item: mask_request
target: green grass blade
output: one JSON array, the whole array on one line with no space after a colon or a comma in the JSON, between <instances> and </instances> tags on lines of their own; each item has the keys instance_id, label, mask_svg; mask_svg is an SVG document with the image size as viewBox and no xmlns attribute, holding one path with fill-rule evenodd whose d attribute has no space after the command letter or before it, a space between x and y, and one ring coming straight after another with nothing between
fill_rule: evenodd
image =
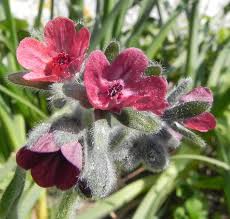
<instances>
[{"instance_id":1,"label":"green grass blade","mask_svg":"<svg viewBox=\"0 0 230 219\"><path fill-rule=\"evenodd\" d=\"M131 0L125 0L127 1L121 0L119 0L116 5L115 5L110 13L106 17L104 21L103 21L101 26L98 26L97 31L92 36L90 50L92 50L100 43L104 36L104 33L108 31L111 28L114 21L122 8L126 6L130 1Z\"/></svg>"},{"instance_id":2,"label":"green grass blade","mask_svg":"<svg viewBox=\"0 0 230 219\"><path fill-rule=\"evenodd\" d=\"M126 16L127 11L131 5L132 5L134 0L129 0L131 1L123 1L127 3L125 4L124 4L116 18L114 22L113 31L113 37L115 37L115 39L119 39L122 33L122 28L124 24L125 14Z\"/></svg>"},{"instance_id":3,"label":"green grass blade","mask_svg":"<svg viewBox=\"0 0 230 219\"><path fill-rule=\"evenodd\" d=\"M170 165L165 171L158 175L157 179L154 184L145 197L137 209L133 217L133 219L138 219L140 218L145 219L154 218L154 217L159 210L162 205L169 195L175 188L175 187L179 181L179 174L183 171L184 171L188 164L189 164L189 160L177 160L171 163ZM187 148L183 148L183 149L180 153L187 151L187 153L196 153L199 151L197 150Z\"/></svg>"},{"instance_id":4,"label":"green grass blade","mask_svg":"<svg viewBox=\"0 0 230 219\"><path fill-rule=\"evenodd\" d=\"M12 92L6 88L4 86L0 85L0 91L11 97L16 100L28 107L39 115L44 119L48 117L40 110L35 106L29 102L29 101L24 98L23 98Z\"/></svg>"},{"instance_id":5,"label":"green grass blade","mask_svg":"<svg viewBox=\"0 0 230 219\"><path fill-rule=\"evenodd\" d=\"M6 18L9 22L10 39L10 40L12 44L13 49L14 47L14 51L16 51L16 50L18 43L18 39L16 29L15 21L12 15L10 7L10 3L9 0L3 0L2 2ZM13 55L13 59L12 59L15 70L19 68L19 64L18 66L16 56L15 52L9 55Z\"/></svg>"},{"instance_id":6,"label":"green grass blade","mask_svg":"<svg viewBox=\"0 0 230 219\"><path fill-rule=\"evenodd\" d=\"M168 20L161 28L161 29L157 36L155 37L154 38L153 42L146 51L146 53L149 58L153 58L155 56L157 51L161 48L163 43L171 29L174 25L175 24L178 17L180 15L184 8L182 5L181 5L177 7Z\"/></svg>"},{"instance_id":7,"label":"green grass blade","mask_svg":"<svg viewBox=\"0 0 230 219\"><path fill-rule=\"evenodd\" d=\"M18 167L17 168L15 174L12 180L5 191L1 199L0 204L0 218L3 219L9 218L11 219L15 219L17 218L16 216L18 211L18 207L17 204L20 197L24 188L25 182L25 177L26 175L24 170Z\"/></svg>"},{"instance_id":8,"label":"green grass blade","mask_svg":"<svg viewBox=\"0 0 230 219\"><path fill-rule=\"evenodd\" d=\"M222 68L223 68L227 58L229 56L230 52L230 43L228 43L219 53L217 59L216 59L211 71L208 81L207 85L211 87L215 87L217 85L220 75Z\"/></svg>"},{"instance_id":9,"label":"green grass blade","mask_svg":"<svg viewBox=\"0 0 230 219\"><path fill-rule=\"evenodd\" d=\"M40 187L34 183L32 187L28 190L23 198L24 199L20 201L19 209L20 209L18 217L18 219L23 219L27 218L30 212L41 195L44 190L44 189Z\"/></svg>"},{"instance_id":10,"label":"green grass blade","mask_svg":"<svg viewBox=\"0 0 230 219\"><path fill-rule=\"evenodd\" d=\"M40 0L39 3L38 13L35 20L34 27L37 28L40 26L41 22L42 11L43 11L44 0Z\"/></svg>"},{"instance_id":11,"label":"green grass blade","mask_svg":"<svg viewBox=\"0 0 230 219\"><path fill-rule=\"evenodd\" d=\"M136 40L137 41L145 26L143 25L146 20L148 19L151 12L153 8L156 3L156 0L144 0L139 4L141 4L140 13L138 15L138 19L133 28L132 28L133 30L130 36L127 40L128 47L130 47L136 44Z\"/></svg>"},{"instance_id":12,"label":"green grass blade","mask_svg":"<svg viewBox=\"0 0 230 219\"><path fill-rule=\"evenodd\" d=\"M78 219L87 219L91 218L98 219L102 218L109 214L110 212L115 210L121 207L134 199L149 189L154 182L156 177L154 176L149 176L135 181L131 183L114 194L109 197L102 200L97 201L95 205L91 208L87 209L86 211L79 214L78 215Z\"/></svg>"},{"instance_id":13,"label":"green grass blade","mask_svg":"<svg viewBox=\"0 0 230 219\"><path fill-rule=\"evenodd\" d=\"M198 42L199 24L200 20L199 15L199 0L197 0L192 3L192 5L191 14L189 18L189 30L188 49L187 58L185 72L185 76L189 76L194 80L196 77L197 61L198 53L198 49L199 45Z\"/></svg>"},{"instance_id":14,"label":"green grass blade","mask_svg":"<svg viewBox=\"0 0 230 219\"><path fill-rule=\"evenodd\" d=\"M187 154L183 154L181 155L175 155L171 157L173 160L184 159L188 159L195 160L207 163L208 164L214 165L225 170L229 171L230 169L230 165L229 165L226 163L222 161L212 158L205 156L199 155Z\"/></svg>"}]
</instances>

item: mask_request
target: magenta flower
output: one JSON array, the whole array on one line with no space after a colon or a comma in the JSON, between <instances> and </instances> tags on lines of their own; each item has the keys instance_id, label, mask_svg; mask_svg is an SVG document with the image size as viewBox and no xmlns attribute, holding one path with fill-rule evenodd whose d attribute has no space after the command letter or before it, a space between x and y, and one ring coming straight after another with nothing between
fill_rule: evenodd
<instances>
[{"instance_id":1,"label":"magenta flower","mask_svg":"<svg viewBox=\"0 0 230 219\"><path fill-rule=\"evenodd\" d=\"M142 110L151 111L156 114L161 115L167 105L167 103L165 99L166 93L167 82L164 77L158 76L145 76L144 72L148 65L148 59L142 51L136 48L129 48L122 51L112 63L110 64L103 52L99 50L97 50L91 53L87 61L84 76L84 81L89 101L95 109L108 110L119 112L123 107L132 107L138 110Z\"/></svg>"},{"instance_id":2,"label":"magenta flower","mask_svg":"<svg viewBox=\"0 0 230 219\"><path fill-rule=\"evenodd\" d=\"M191 118L187 119L184 120L183 123L185 127L196 130L202 132L206 132L210 130L215 128L216 124L216 122L215 118L211 113L207 112L206 112L201 113L201 114ZM213 97L211 92L208 88L204 87L197 87L185 95L180 98L180 102L200 101L202 101L210 103L210 107L212 105L213 101Z\"/></svg>"},{"instance_id":3,"label":"magenta flower","mask_svg":"<svg viewBox=\"0 0 230 219\"><path fill-rule=\"evenodd\" d=\"M67 79L71 78L77 71L79 71L84 60L86 51L89 45L90 34L87 28L82 28L78 31L76 31L74 22L68 18L58 17L53 20L49 21L46 25L44 31L44 42L41 42L35 39L30 37L26 38L21 41L17 50L17 57L18 61L22 66L30 71L22 77L26 80L34 81L57 82Z\"/></svg>"},{"instance_id":4,"label":"magenta flower","mask_svg":"<svg viewBox=\"0 0 230 219\"><path fill-rule=\"evenodd\" d=\"M53 133L46 133L39 138L35 144L29 147L26 146L20 149L17 153L16 160L18 165L27 170L31 169L31 174L34 180L39 186L47 188L48 187L55 186L61 190L65 190L70 188L76 184L78 180L78 177L82 168L82 147L80 143L74 142L63 145L59 147L55 144L54 135Z\"/></svg>"}]
</instances>

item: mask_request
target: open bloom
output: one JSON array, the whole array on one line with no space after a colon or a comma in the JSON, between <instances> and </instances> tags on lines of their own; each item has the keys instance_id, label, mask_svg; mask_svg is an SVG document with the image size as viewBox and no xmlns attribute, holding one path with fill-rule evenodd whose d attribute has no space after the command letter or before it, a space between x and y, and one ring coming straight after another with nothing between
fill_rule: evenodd
<instances>
[{"instance_id":1,"label":"open bloom","mask_svg":"<svg viewBox=\"0 0 230 219\"><path fill-rule=\"evenodd\" d=\"M167 103L165 99L166 93L167 82L164 77L158 76L145 76L144 72L148 65L148 59L142 51L136 48L129 48L122 51L111 64L109 62L103 52L99 50L97 50L91 53L87 61L84 76L84 81L89 101L95 109L108 110L119 112L123 107L132 107L138 110L142 110L151 111L158 115L162 113L167 105Z\"/></svg>"},{"instance_id":2,"label":"open bloom","mask_svg":"<svg viewBox=\"0 0 230 219\"><path fill-rule=\"evenodd\" d=\"M53 132L47 133L39 137L37 141L33 145L22 147L17 153L16 159L18 165L27 170L31 169L31 174L34 180L39 186L44 187L48 187L55 186L61 190L65 190L70 188L76 184L78 180L78 177L82 168L82 147L80 143L76 141L71 142L65 144L60 147L55 143L55 131Z\"/></svg>"},{"instance_id":3,"label":"open bloom","mask_svg":"<svg viewBox=\"0 0 230 219\"><path fill-rule=\"evenodd\" d=\"M204 112L200 114L191 118L185 119L183 122L184 126L188 128L196 130L202 132L206 132L210 130L215 128L216 124L216 121L214 116L209 112ZM200 101L207 102L211 105L210 106L212 105L213 101L213 97L211 92L208 88L204 87L198 87L196 88L195 88L191 91L185 95L184 95L180 98L180 102Z\"/></svg>"},{"instance_id":4,"label":"open bloom","mask_svg":"<svg viewBox=\"0 0 230 219\"><path fill-rule=\"evenodd\" d=\"M44 42L41 42L35 39L30 37L26 38L21 41L17 50L17 57L18 61L22 66L30 71L22 77L26 80L52 82L56 82L71 78L76 72L80 70L83 61L85 56L86 51L89 45L90 34L87 28L82 28L78 31L76 31L74 22L68 18L58 17L53 20L49 21L46 25L44 29Z\"/></svg>"}]
</instances>

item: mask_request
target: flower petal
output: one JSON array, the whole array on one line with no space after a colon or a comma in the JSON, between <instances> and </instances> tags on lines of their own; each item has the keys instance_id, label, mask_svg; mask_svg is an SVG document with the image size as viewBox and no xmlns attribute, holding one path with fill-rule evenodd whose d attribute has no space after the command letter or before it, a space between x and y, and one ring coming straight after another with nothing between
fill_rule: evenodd
<instances>
[{"instance_id":1,"label":"flower petal","mask_svg":"<svg viewBox=\"0 0 230 219\"><path fill-rule=\"evenodd\" d=\"M45 134L39 138L37 142L28 149L34 152L43 153L57 152L56 151L60 150L60 148L56 146L55 142L54 141L54 137L52 133L47 133Z\"/></svg>"},{"instance_id":2,"label":"flower petal","mask_svg":"<svg viewBox=\"0 0 230 219\"><path fill-rule=\"evenodd\" d=\"M30 81L39 82L57 82L59 79L57 75L51 75L47 76L43 73L30 72L26 74L23 77L23 79Z\"/></svg>"},{"instance_id":3,"label":"flower petal","mask_svg":"<svg viewBox=\"0 0 230 219\"><path fill-rule=\"evenodd\" d=\"M66 52L68 55L72 48L76 32L75 27L75 23L71 20L67 18L62 17L58 17L48 22L45 27L44 32L45 41L50 49L55 51L58 53L62 52Z\"/></svg>"},{"instance_id":4,"label":"flower petal","mask_svg":"<svg viewBox=\"0 0 230 219\"><path fill-rule=\"evenodd\" d=\"M207 102L211 104L212 104L213 100L213 96L211 90L209 88L203 87L198 87L196 88L195 88L191 91L185 95L180 98L180 101L185 102L196 101L200 101Z\"/></svg>"},{"instance_id":5,"label":"flower petal","mask_svg":"<svg viewBox=\"0 0 230 219\"><path fill-rule=\"evenodd\" d=\"M20 43L17 49L17 59L20 64L25 68L31 70L33 70L35 72L40 72L44 71L47 62L48 63L51 59L51 54L47 47L42 43L35 39L31 38L24 38Z\"/></svg>"},{"instance_id":6,"label":"flower petal","mask_svg":"<svg viewBox=\"0 0 230 219\"><path fill-rule=\"evenodd\" d=\"M79 30L79 31L75 33L75 35L71 51L70 50L70 55L71 55L77 58L83 56L86 52L89 46L90 38L90 33L88 29L84 27Z\"/></svg>"},{"instance_id":7,"label":"flower petal","mask_svg":"<svg viewBox=\"0 0 230 219\"><path fill-rule=\"evenodd\" d=\"M64 157L73 165L80 171L82 168L83 157L82 148L81 144L77 142L72 142L74 143L69 143L64 145L61 147L61 151Z\"/></svg>"},{"instance_id":8,"label":"flower petal","mask_svg":"<svg viewBox=\"0 0 230 219\"><path fill-rule=\"evenodd\" d=\"M25 146L26 147L23 147L17 152L16 157L16 161L19 166L26 170L30 169L37 165L37 164L43 160L39 153L34 152L30 150Z\"/></svg>"},{"instance_id":9,"label":"flower petal","mask_svg":"<svg viewBox=\"0 0 230 219\"><path fill-rule=\"evenodd\" d=\"M137 97L136 101L133 103L129 103L131 107L132 106L139 110L150 111L158 115L162 114L165 109L168 105L167 101L166 100L167 86L167 82L165 78L156 76L152 76L150 77L142 78L141 80L128 86L130 90L131 90L136 94L132 94Z\"/></svg>"},{"instance_id":10,"label":"flower petal","mask_svg":"<svg viewBox=\"0 0 230 219\"><path fill-rule=\"evenodd\" d=\"M62 160L64 161L60 162L56 172L55 181L55 183L56 187L62 190L66 190L72 187L77 184L79 173L80 175L80 171L72 164L66 160Z\"/></svg>"},{"instance_id":11,"label":"flower petal","mask_svg":"<svg viewBox=\"0 0 230 219\"><path fill-rule=\"evenodd\" d=\"M215 118L212 114L208 112L205 112L197 116L193 117L189 119L187 119L183 122L185 126L185 127L196 130L202 132L206 132L210 130L215 128L216 126L216 122Z\"/></svg>"},{"instance_id":12,"label":"flower petal","mask_svg":"<svg viewBox=\"0 0 230 219\"><path fill-rule=\"evenodd\" d=\"M145 55L140 49L134 48L130 48L123 50L117 57L111 65L109 69L105 72L103 76L108 80L116 80L121 79L126 83L132 82L139 79L143 76L144 72L148 65L148 59Z\"/></svg>"},{"instance_id":13,"label":"flower petal","mask_svg":"<svg viewBox=\"0 0 230 219\"><path fill-rule=\"evenodd\" d=\"M103 80L102 75L106 70L109 66L109 62L103 52L99 50L95 50L97 51L92 52L89 57L86 64L84 76L84 83L85 85L88 98L93 107L97 109L106 109L109 99L105 95L101 95L107 90L107 86L106 81Z\"/></svg>"},{"instance_id":14,"label":"flower petal","mask_svg":"<svg viewBox=\"0 0 230 219\"><path fill-rule=\"evenodd\" d=\"M43 160L36 165L36 166L31 169L31 174L34 180L39 186L47 188L55 185L56 174L58 170L59 164L62 160L61 159L61 153L59 152L55 152L57 153L41 154L39 155L43 156Z\"/></svg>"}]
</instances>

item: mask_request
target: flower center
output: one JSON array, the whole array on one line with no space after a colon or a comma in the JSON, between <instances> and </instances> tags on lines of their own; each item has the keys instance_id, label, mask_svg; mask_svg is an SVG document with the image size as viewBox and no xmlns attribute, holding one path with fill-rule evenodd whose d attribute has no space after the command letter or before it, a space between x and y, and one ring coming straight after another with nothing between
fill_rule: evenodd
<instances>
[{"instance_id":1,"label":"flower center","mask_svg":"<svg viewBox=\"0 0 230 219\"><path fill-rule=\"evenodd\" d=\"M110 87L109 86L108 92L108 96L112 98L113 97L120 93L123 88L123 86L121 84L117 83L115 84Z\"/></svg>"},{"instance_id":2,"label":"flower center","mask_svg":"<svg viewBox=\"0 0 230 219\"><path fill-rule=\"evenodd\" d=\"M67 54L64 52L60 52L57 56L52 59L47 65L45 70L45 74L48 76L53 75L59 76L58 77L60 80L69 78L70 76L71 78L71 74L69 71L68 67L72 60L69 54Z\"/></svg>"},{"instance_id":3,"label":"flower center","mask_svg":"<svg viewBox=\"0 0 230 219\"><path fill-rule=\"evenodd\" d=\"M71 61L71 59L69 55L63 52L62 52L57 55L59 56L54 57L52 61L54 63L52 64L64 65L68 65Z\"/></svg>"}]
</instances>

